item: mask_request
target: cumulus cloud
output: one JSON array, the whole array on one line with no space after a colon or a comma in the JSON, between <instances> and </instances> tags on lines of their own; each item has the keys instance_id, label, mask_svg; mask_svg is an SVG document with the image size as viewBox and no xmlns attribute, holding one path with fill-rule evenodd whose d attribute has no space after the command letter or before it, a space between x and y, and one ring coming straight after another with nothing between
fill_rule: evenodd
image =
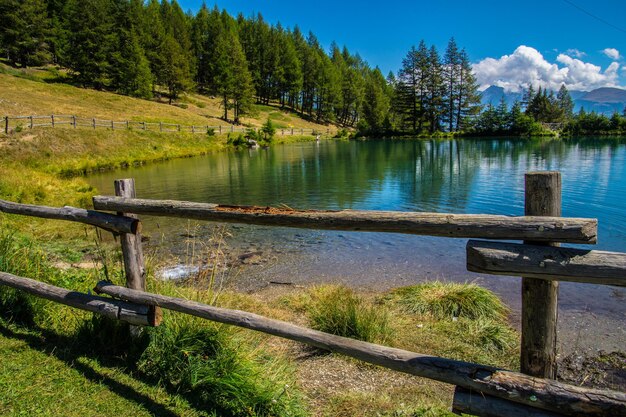
<instances>
[{"instance_id":1,"label":"cumulus cloud","mask_svg":"<svg viewBox=\"0 0 626 417\"><path fill-rule=\"evenodd\" d=\"M587 91L601 87L618 87L618 76L619 64L615 61L603 71L601 67L564 54L558 54L557 63L549 63L538 50L521 44L511 55L504 55L498 59L492 58L486 58L472 66L482 89L492 85L503 87L506 91L517 92L529 85L556 90L564 83L569 90L583 90Z\"/></svg>"},{"instance_id":2,"label":"cumulus cloud","mask_svg":"<svg viewBox=\"0 0 626 417\"><path fill-rule=\"evenodd\" d=\"M608 57L614 60L616 60L620 59L620 54L618 50L614 48L606 48L601 52L603 53Z\"/></svg>"}]
</instances>

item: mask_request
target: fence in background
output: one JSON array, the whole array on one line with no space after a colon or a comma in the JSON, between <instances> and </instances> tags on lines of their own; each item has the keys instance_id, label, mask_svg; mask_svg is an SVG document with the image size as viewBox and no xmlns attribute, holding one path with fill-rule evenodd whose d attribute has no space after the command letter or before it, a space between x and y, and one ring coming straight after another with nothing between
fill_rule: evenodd
<instances>
[{"instance_id":1,"label":"fence in background","mask_svg":"<svg viewBox=\"0 0 626 417\"><path fill-rule=\"evenodd\" d=\"M558 281L567 281L626 286L626 253L558 248L559 242L594 244L597 237L596 219L561 218L561 181L559 172L526 173L525 216L465 215L430 213L343 210L337 211L297 210L282 208L237 206L164 200L135 199L134 180L116 180L115 185L116 197L98 196L93 199L95 210L114 211L117 215L89 210L32 206L0 201L0 211L17 214L83 222L121 234L121 244L127 281L126 288L103 282L97 283L96 292L113 298L74 293L28 279L0 272L0 283L58 302L102 314L137 325L159 325L162 308L258 331L336 352L390 369L455 385L456 389L452 407L454 411L483 416L626 416L626 393L579 387L555 381L556 309ZM182 299L145 292L145 276L139 222L135 214L141 214L215 221L302 228L398 233L465 238L508 240L524 240L524 244L469 240L467 247L467 269L484 273L523 276L521 373L498 369L490 366L425 355L324 333L251 313L215 307Z\"/></svg>"},{"instance_id":2,"label":"fence in background","mask_svg":"<svg viewBox=\"0 0 626 417\"><path fill-rule=\"evenodd\" d=\"M211 131L218 134L225 133L246 132L250 130L259 131L259 127L236 126L231 124L225 125L189 125L160 122L130 121L132 120L118 121L80 117L73 115L32 115L30 116L4 116L4 130L5 134L22 129L68 127L72 128L109 129L114 130L127 129L162 132L183 132L195 134L206 134ZM323 129L305 128L291 128L276 128L276 134L281 136L290 135L306 135L331 134L330 128Z\"/></svg>"}]
</instances>

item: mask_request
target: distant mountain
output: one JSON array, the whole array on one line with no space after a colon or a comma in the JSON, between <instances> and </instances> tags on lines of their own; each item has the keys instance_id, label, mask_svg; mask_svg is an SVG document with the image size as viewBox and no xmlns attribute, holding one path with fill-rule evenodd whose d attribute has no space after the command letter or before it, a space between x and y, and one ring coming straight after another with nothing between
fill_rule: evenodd
<instances>
[{"instance_id":1,"label":"distant mountain","mask_svg":"<svg viewBox=\"0 0 626 417\"><path fill-rule=\"evenodd\" d=\"M589 112L593 111L609 115L616 111L621 113L626 106L626 90L617 88L604 87L589 91L569 91L575 105L574 111L577 112L582 108ZM499 104L503 96L510 109L515 101L520 101L522 97L522 93L505 92L504 88L496 86L490 86L482 92L481 104L486 105L491 104L495 106Z\"/></svg>"}]
</instances>

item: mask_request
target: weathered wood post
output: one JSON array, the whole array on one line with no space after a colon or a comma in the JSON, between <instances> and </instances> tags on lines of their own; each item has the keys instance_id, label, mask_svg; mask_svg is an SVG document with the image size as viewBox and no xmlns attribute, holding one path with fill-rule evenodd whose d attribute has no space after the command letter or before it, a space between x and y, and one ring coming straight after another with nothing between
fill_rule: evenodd
<instances>
[{"instance_id":1,"label":"weathered wood post","mask_svg":"<svg viewBox=\"0 0 626 417\"><path fill-rule=\"evenodd\" d=\"M179 123L177 126L177 129L180 133L181 129L181 125Z\"/></svg>"},{"instance_id":2,"label":"weathered wood post","mask_svg":"<svg viewBox=\"0 0 626 417\"><path fill-rule=\"evenodd\" d=\"M114 125L114 121L112 119L111 122L111 129L114 130L115 129Z\"/></svg>"},{"instance_id":3,"label":"weathered wood post","mask_svg":"<svg viewBox=\"0 0 626 417\"><path fill-rule=\"evenodd\" d=\"M53 127L54 129L55 125L55 120L54 115L51 115L51 127Z\"/></svg>"},{"instance_id":4,"label":"weathered wood post","mask_svg":"<svg viewBox=\"0 0 626 417\"><path fill-rule=\"evenodd\" d=\"M92 125L93 129L96 129L96 120L94 117L92 120Z\"/></svg>"},{"instance_id":5,"label":"weathered wood post","mask_svg":"<svg viewBox=\"0 0 626 417\"><path fill-rule=\"evenodd\" d=\"M193 124L191 127L192 133L196 134L195 133L195 127Z\"/></svg>"},{"instance_id":6,"label":"weathered wood post","mask_svg":"<svg viewBox=\"0 0 626 417\"><path fill-rule=\"evenodd\" d=\"M5 116L5 134L8 134L9 132L9 117L7 116Z\"/></svg>"},{"instance_id":7,"label":"weathered wood post","mask_svg":"<svg viewBox=\"0 0 626 417\"><path fill-rule=\"evenodd\" d=\"M162 122L159 122L160 129L161 133L163 130L163 126Z\"/></svg>"},{"instance_id":8,"label":"weathered wood post","mask_svg":"<svg viewBox=\"0 0 626 417\"><path fill-rule=\"evenodd\" d=\"M521 358L520 363L522 373L537 377L556 379L556 346L558 282L524 277L522 281L522 325ZM547 171L543 172L530 172L525 174L525 215L532 216L561 216L561 177L560 172ZM558 243L525 241L523 243L548 246L559 246Z\"/></svg>"},{"instance_id":9,"label":"weathered wood post","mask_svg":"<svg viewBox=\"0 0 626 417\"><path fill-rule=\"evenodd\" d=\"M33 115L29 116L30 124L30 129L33 129L33 116L31 116Z\"/></svg>"},{"instance_id":10,"label":"weathered wood post","mask_svg":"<svg viewBox=\"0 0 626 417\"><path fill-rule=\"evenodd\" d=\"M222 131L222 125L219 125L219 132L221 135Z\"/></svg>"},{"instance_id":11,"label":"weathered wood post","mask_svg":"<svg viewBox=\"0 0 626 417\"><path fill-rule=\"evenodd\" d=\"M121 242L126 278L126 287L138 290L145 291L145 271L143 255L141 243L141 236L139 232L135 234L121 234ZM134 179L121 179L114 181L115 193L116 196L127 198L136 198ZM138 217L131 213L120 213L118 214L134 218Z\"/></svg>"},{"instance_id":12,"label":"weathered wood post","mask_svg":"<svg viewBox=\"0 0 626 417\"><path fill-rule=\"evenodd\" d=\"M74 128L76 128L76 117L74 114L72 117L72 123Z\"/></svg>"},{"instance_id":13,"label":"weathered wood post","mask_svg":"<svg viewBox=\"0 0 626 417\"><path fill-rule=\"evenodd\" d=\"M126 128L128 131L129 127L129 122L130 121L126 120Z\"/></svg>"}]
</instances>

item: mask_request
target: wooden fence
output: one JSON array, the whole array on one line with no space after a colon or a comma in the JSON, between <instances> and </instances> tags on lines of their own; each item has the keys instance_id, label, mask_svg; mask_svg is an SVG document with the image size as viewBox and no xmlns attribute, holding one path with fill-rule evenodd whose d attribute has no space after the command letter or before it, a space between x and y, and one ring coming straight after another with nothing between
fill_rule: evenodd
<instances>
[{"instance_id":1,"label":"wooden fence","mask_svg":"<svg viewBox=\"0 0 626 417\"><path fill-rule=\"evenodd\" d=\"M211 131L217 134L238 132L244 133L250 130L259 131L259 127L236 126L231 124L223 125L189 125L160 122L132 121L131 120L117 121L94 118L81 117L73 115L32 115L28 116L3 116L5 134L21 129L68 127L73 128L107 129L114 130L129 129L162 132L183 132L195 134L206 134ZM276 134L281 136L290 135L306 135L331 134L330 129L298 128L288 127L290 128L276 128Z\"/></svg>"},{"instance_id":2,"label":"wooden fence","mask_svg":"<svg viewBox=\"0 0 626 417\"><path fill-rule=\"evenodd\" d=\"M160 325L162 308L262 332L336 352L390 369L455 385L456 389L452 407L454 411L483 416L626 416L626 393L579 387L555 381L556 317L557 286L559 280L626 286L626 254L587 250L557 248L558 242L595 243L597 236L597 220L560 217L560 174L556 172L526 173L526 217L342 210L338 211L296 210L265 207L230 206L163 200L144 200L135 198L133 180L118 180L115 185L116 197L98 196L93 199L95 210L116 211L116 215L95 211L67 208L59 209L0 202L0 211L40 217L79 221L120 233L127 281L126 288L100 281L94 291L113 298L74 293L24 278L0 272L0 283L21 289L35 295L138 325ZM524 240L524 244L470 240L467 246L467 269L491 274L523 276L521 373L498 369L490 366L431 356L336 336L246 312L215 307L187 300L145 292L145 276L141 243L141 226L135 214L145 214L217 221L304 228L397 233L500 240Z\"/></svg>"}]
</instances>

